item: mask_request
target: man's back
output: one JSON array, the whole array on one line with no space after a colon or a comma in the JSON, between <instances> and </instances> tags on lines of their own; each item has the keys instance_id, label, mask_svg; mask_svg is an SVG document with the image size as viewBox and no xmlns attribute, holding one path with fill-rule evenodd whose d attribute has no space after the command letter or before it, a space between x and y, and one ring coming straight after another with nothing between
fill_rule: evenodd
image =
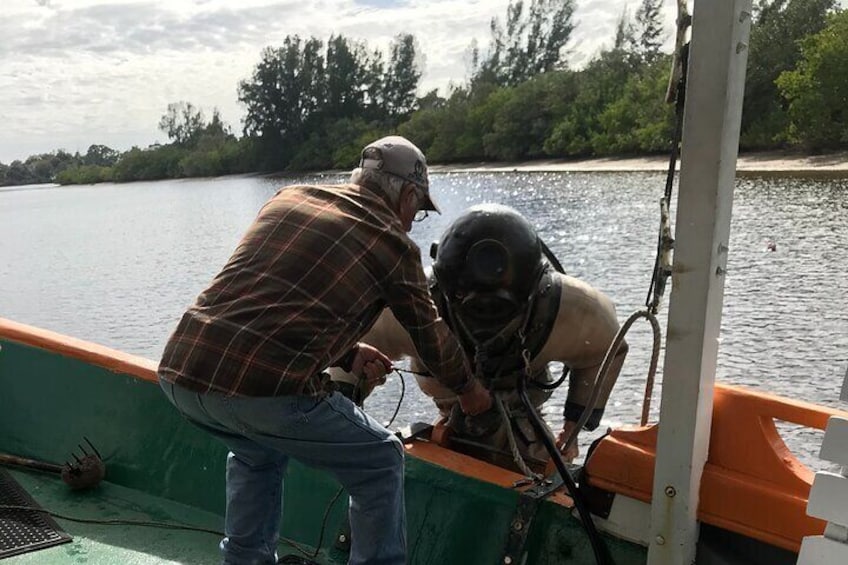
<instances>
[{"instance_id":1,"label":"man's back","mask_svg":"<svg viewBox=\"0 0 848 565\"><path fill-rule=\"evenodd\" d=\"M162 365L183 385L194 389L258 396L315 392L320 383L314 376L351 348L361 334L368 329L385 303L387 280L403 255L419 252L380 195L357 185L335 186L294 186L280 191L263 208L220 273L186 313L166 347Z\"/></svg>"},{"instance_id":2,"label":"man's back","mask_svg":"<svg viewBox=\"0 0 848 565\"><path fill-rule=\"evenodd\" d=\"M404 450L398 438L336 390L325 395L323 371L332 365L348 367L367 386L384 381L392 361L375 348L356 342L366 333L384 305L388 305L407 330L422 359L449 389L460 394L460 405L467 414L479 414L489 409L493 400L483 386L471 376L458 342L439 318L428 290L418 248L406 235L415 220L438 208L430 196L425 155L413 143L399 136L384 137L366 146L347 186L294 186L281 191L262 209L222 271L183 316L165 348L158 374L163 393L185 418L228 446L225 536L220 545L226 563L277 563L284 477L290 460L331 473L350 494L351 564L379 563L398 565L406 562L403 462Z\"/></svg>"}]
</instances>

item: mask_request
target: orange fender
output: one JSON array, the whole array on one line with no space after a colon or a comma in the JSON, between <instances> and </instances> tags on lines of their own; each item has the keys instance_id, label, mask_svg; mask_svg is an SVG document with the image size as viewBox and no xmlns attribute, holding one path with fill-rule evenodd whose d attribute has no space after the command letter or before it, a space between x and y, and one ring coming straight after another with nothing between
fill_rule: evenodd
<instances>
[{"instance_id":1,"label":"orange fender","mask_svg":"<svg viewBox=\"0 0 848 565\"><path fill-rule=\"evenodd\" d=\"M775 419L824 430L830 415L848 416L846 412L726 385L716 385L709 451L701 482L698 520L798 553L803 536L823 534L825 522L806 515L806 506L814 474L791 453L776 429ZM658 424L649 426L615 430L599 442L586 465L588 484L649 503L652 495Z\"/></svg>"}]
</instances>

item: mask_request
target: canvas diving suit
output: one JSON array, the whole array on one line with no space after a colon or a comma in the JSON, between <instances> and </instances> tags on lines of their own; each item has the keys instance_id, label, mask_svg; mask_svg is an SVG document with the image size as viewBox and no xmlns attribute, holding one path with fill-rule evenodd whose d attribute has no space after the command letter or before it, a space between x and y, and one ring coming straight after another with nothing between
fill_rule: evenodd
<instances>
[{"instance_id":1,"label":"canvas diving suit","mask_svg":"<svg viewBox=\"0 0 848 565\"><path fill-rule=\"evenodd\" d=\"M432 398L461 448L478 445L473 454L511 467L512 454L508 434L509 429L521 454L528 464L544 463L549 457L529 421L516 390L518 379L530 372L528 392L532 404L539 410L554 392L533 385L547 385L554 381L548 363L560 362L568 369L568 392L563 415L564 425L577 423L591 397L599 369L619 327L613 303L604 293L583 281L558 271L533 227L519 212L504 206L488 204L469 208L451 224L431 253L434 260L429 286L440 315L456 334L478 378L503 401L510 426L496 409L475 417L467 417L456 408L456 394L429 377L412 344L390 312L384 312L363 340L395 359L410 358L412 370L425 374L415 376L420 389ZM597 427L628 350L623 342L612 359L608 377L604 382L585 428L591 430Z\"/></svg>"}]
</instances>

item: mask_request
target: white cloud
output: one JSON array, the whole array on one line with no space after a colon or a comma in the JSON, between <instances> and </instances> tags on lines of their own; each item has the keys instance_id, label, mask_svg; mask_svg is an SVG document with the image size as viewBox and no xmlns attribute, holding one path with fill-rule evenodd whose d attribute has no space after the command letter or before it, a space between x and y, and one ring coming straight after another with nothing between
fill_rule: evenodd
<instances>
[{"instance_id":1,"label":"white cloud","mask_svg":"<svg viewBox=\"0 0 848 565\"><path fill-rule=\"evenodd\" d=\"M242 113L236 94L238 81L249 76L263 46L280 44L286 35L315 36L325 40L332 32L367 41L370 46L385 48L398 32L414 33L426 58L421 91L466 80L467 49L474 38L484 47L489 39L488 23L493 16L503 18L508 0L447 1L407 0L319 0L308 2L294 0L113 0L4 0L0 35L0 119L4 129L0 141L0 163L59 148L84 152L91 143L102 143L124 150L135 144L145 146L163 138L156 126L168 103L184 99L206 109L219 108L225 120L239 130ZM571 44L572 62L579 65L611 42L616 21L624 7L625 1L577 0L576 27ZM667 0L670 23L673 3ZM630 0L632 13L639 0Z\"/></svg>"}]
</instances>

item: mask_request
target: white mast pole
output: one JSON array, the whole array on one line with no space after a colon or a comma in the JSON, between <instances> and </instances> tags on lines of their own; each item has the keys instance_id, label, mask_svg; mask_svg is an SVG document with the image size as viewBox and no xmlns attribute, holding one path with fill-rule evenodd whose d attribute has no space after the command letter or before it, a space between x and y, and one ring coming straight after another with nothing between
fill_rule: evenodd
<instances>
[{"instance_id":1,"label":"white mast pole","mask_svg":"<svg viewBox=\"0 0 848 565\"><path fill-rule=\"evenodd\" d=\"M682 147L678 205L675 226L675 246L669 314L651 520L651 542L648 561L650 565L685 565L694 563L698 536L697 512L701 476L708 452L713 402L713 393L741 115L751 16L751 0L695 0L690 48Z\"/></svg>"}]
</instances>

